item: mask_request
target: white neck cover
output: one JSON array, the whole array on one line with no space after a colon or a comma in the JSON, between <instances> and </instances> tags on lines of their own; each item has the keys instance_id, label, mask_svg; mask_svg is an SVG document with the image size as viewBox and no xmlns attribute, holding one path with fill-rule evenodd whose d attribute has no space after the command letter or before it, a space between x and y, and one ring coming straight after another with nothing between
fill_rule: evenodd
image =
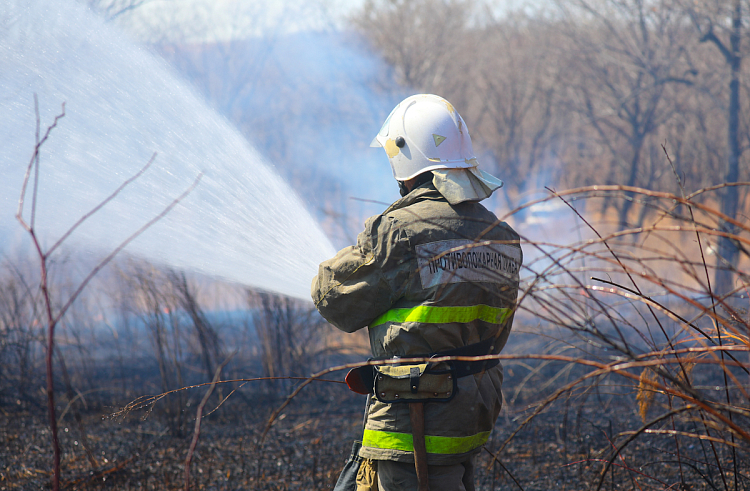
<instances>
[{"instance_id":1,"label":"white neck cover","mask_svg":"<svg viewBox=\"0 0 750 491\"><path fill-rule=\"evenodd\" d=\"M434 176L433 183L438 191L444 196L452 206L465 201L480 201L488 197L497 189L503 186L503 181L475 167L470 168L450 169L441 169L431 170Z\"/></svg>"}]
</instances>

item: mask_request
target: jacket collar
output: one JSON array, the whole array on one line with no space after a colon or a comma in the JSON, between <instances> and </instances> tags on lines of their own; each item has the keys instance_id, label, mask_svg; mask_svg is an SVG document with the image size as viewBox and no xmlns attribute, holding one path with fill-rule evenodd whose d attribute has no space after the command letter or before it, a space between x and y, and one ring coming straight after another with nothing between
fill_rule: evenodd
<instances>
[{"instance_id":1,"label":"jacket collar","mask_svg":"<svg viewBox=\"0 0 750 491\"><path fill-rule=\"evenodd\" d=\"M446 200L437 190L431 180L430 181L415 188L405 196L390 205L382 214L386 214L399 209L404 208L420 201L429 200Z\"/></svg>"}]
</instances>

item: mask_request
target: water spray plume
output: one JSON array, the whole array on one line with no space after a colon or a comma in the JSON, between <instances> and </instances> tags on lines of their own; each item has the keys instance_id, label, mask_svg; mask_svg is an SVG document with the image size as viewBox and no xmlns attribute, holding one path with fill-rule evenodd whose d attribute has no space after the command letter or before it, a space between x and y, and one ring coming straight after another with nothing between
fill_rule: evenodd
<instances>
[{"instance_id":1,"label":"water spray plume","mask_svg":"<svg viewBox=\"0 0 750 491\"><path fill-rule=\"evenodd\" d=\"M302 298L309 298L309 285L319 262L336 252L296 194L229 123L210 108L159 59L74 1L53 2L12 0L0 6L0 86L3 96L0 100L0 140L3 150L0 187L0 251L17 245L21 232L14 219L19 192L35 139L34 93L38 94L42 125L50 125L64 101L67 115L42 148L36 224L50 246L81 217L133 175L157 152L157 157L150 168L84 224L67 240L78 248L97 253L113 249L192 183L198 174L205 173L199 186L157 226L129 244L128 252L168 266L200 272L243 284Z\"/></svg>"}]
</instances>

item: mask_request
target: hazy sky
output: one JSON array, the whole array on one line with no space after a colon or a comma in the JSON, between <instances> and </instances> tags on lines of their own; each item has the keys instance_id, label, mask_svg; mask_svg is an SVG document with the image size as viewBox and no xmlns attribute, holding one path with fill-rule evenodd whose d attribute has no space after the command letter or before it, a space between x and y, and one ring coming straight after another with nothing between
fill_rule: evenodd
<instances>
[{"instance_id":1,"label":"hazy sky","mask_svg":"<svg viewBox=\"0 0 750 491\"><path fill-rule=\"evenodd\" d=\"M361 6L362 0L155 0L148 0L140 7L120 17L117 21L137 36L147 41L161 39L188 41L219 40L230 38L255 36L263 34L307 30L326 30L341 26L348 15Z\"/></svg>"},{"instance_id":2,"label":"hazy sky","mask_svg":"<svg viewBox=\"0 0 750 491\"><path fill-rule=\"evenodd\" d=\"M212 41L304 30L328 30L345 25L346 19L362 6L365 0L148 0L139 7L116 20L143 41L169 40L174 41ZM496 13L520 9L523 5L535 11L549 0L486 0Z\"/></svg>"}]
</instances>

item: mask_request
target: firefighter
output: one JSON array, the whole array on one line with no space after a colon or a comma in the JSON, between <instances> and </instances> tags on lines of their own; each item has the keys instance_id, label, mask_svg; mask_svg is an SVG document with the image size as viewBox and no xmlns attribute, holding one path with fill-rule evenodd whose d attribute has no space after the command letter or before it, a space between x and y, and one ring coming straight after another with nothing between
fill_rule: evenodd
<instances>
[{"instance_id":1,"label":"firefighter","mask_svg":"<svg viewBox=\"0 0 750 491\"><path fill-rule=\"evenodd\" d=\"M373 358L382 359L397 357L470 356L500 353L508 338L515 310L522 254L517 233L479 203L502 185L501 181L479 169L466 124L450 103L437 95L422 94L409 97L394 108L370 146L384 147L402 196L381 214L368 219L356 245L342 249L333 258L322 263L312 285L312 298L321 315L340 330L351 333L367 326ZM357 479L357 489L402 490L412 489L449 490L473 490L473 459L490 435L501 408L502 366L494 360L414 365L396 373L397 368L382 369L364 377L369 396L365 428L359 455L363 461ZM377 382L406 380L412 390L377 389ZM444 392L431 392L432 387L443 386ZM428 391L417 389L421 383Z\"/></svg>"}]
</instances>

